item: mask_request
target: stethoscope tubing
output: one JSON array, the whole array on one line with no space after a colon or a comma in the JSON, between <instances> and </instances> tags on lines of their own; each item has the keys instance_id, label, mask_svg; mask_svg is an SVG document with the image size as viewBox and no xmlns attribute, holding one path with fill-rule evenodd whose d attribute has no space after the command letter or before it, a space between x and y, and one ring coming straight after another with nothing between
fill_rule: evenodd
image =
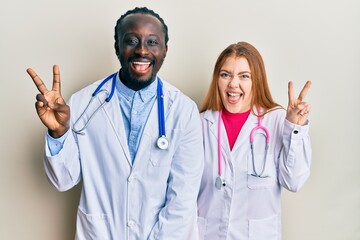
<instances>
[{"instance_id":1,"label":"stethoscope tubing","mask_svg":"<svg viewBox=\"0 0 360 240\"><path fill-rule=\"evenodd\" d=\"M112 77L112 84L111 91L109 95L105 100L107 102L109 102L111 99L115 91L116 81L116 73L113 73L103 80L100 84L95 90L92 95L92 97L95 97L100 91L104 84L110 80Z\"/></svg>"},{"instance_id":2,"label":"stethoscope tubing","mask_svg":"<svg viewBox=\"0 0 360 240\"><path fill-rule=\"evenodd\" d=\"M262 119L260 111L260 109L258 109L258 115L259 113L257 126L252 129L250 133L250 143L252 159L252 162L254 174L250 174L253 176L263 178L270 177L267 175L263 175L264 173L267 160L267 156L270 140L270 135L268 130L262 124ZM254 152L254 139L256 130L260 130L264 131L265 135L266 144L265 149L265 154L263 162L263 165L260 174L258 174L257 169L256 171ZM217 131L218 136L218 140L217 144L218 150L218 175L217 179L221 180L223 184L221 185L225 186L226 183L224 179L222 179L223 171L223 165L222 167L223 161L221 151L221 134L222 114L222 110L219 111L218 120L218 133ZM220 186L218 185L216 184L216 186Z\"/></svg>"},{"instance_id":3,"label":"stethoscope tubing","mask_svg":"<svg viewBox=\"0 0 360 240\"><path fill-rule=\"evenodd\" d=\"M84 135L85 133L83 131L88 125L95 114L107 103L111 100L115 92L116 80L117 73L113 73L104 79L95 90L91 96L89 102L80 116L75 122L72 129L76 134ZM157 144L160 149L167 149L169 144L168 140L166 137L165 123L164 104L164 98L161 79L157 78L158 80L157 91L158 113L159 132L159 136ZM89 118L81 129L76 129L76 126L81 118L82 118L92 102L97 95L101 92L106 90L101 88L111 79L112 79L111 91L103 103L91 114Z\"/></svg>"},{"instance_id":4,"label":"stethoscope tubing","mask_svg":"<svg viewBox=\"0 0 360 240\"><path fill-rule=\"evenodd\" d=\"M222 110L219 111L218 124L218 176L221 178L223 170L222 167L222 162L221 145L221 124L222 120L221 122L222 116Z\"/></svg>"},{"instance_id":5,"label":"stethoscope tubing","mask_svg":"<svg viewBox=\"0 0 360 240\"><path fill-rule=\"evenodd\" d=\"M157 96L158 109L159 129L159 137L164 136L166 136L165 124L164 107L164 99L162 87L162 83L158 78Z\"/></svg>"},{"instance_id":6,"label":"stethoscope tubing","mask_svg":"<svg viewBox=\"0 0 360 240\"><path fill-rule=\"evenodd\" d=\"M87 126L90 122L93 117L104 105L110 101L113 95L115 90L116 80L116 73L113 73L103 80L93 93L89 102L79 117L75 122L72 129L75 133L82 135L84 135L84 133L83 131ZM107 90L102 90L103 85L109 81L111 78L112 80L112 86L110 94L108 96L102 104L90 115L89 119L81 129L76 130L75 127L79 121L83 116L96 96L99 93Z\"/></svg>"}]
</instances>

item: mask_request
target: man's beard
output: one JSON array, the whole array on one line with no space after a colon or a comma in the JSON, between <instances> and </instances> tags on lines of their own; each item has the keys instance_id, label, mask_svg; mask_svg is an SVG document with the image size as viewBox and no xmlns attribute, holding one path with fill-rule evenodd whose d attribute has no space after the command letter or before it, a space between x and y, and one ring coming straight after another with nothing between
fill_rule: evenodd
<instances>
[{"instance_id":1,"label":"man's beard","mask_svg":"<svg viewBox=\"0 0 360 240\"><path fill-rule=\"evenodd\" d=\"M150 78L145 80L139 80L135 78L131 77L130 72L122 69L120 71L120 78L124 85L131 89L135 91L137 91L147 87L148 86L155 80L155 76L152 74Z\"/></svg>"}]
</instances>

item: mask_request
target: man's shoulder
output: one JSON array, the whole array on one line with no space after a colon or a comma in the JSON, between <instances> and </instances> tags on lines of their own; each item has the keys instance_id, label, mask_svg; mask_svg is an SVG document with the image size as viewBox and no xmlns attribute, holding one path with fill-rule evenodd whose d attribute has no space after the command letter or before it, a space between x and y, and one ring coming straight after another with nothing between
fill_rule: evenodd
<instances>
[{"instance_id":1,"label":"man's shoulder","mask_svg":"<svg viewBox=\"0 0 360 240\"><path fill-rule=\"evenodd\" d=\"M164 93L167 94L172 101L180 101L184 103L195 104L195 103L191 98L176 87L173 85L167 82L163 81L163 83Z\"/></svg>"},{"instance_id":2,"label":"man's shoulder","mask_svg":"<svg viewBox=\"0 0 360 240\"><path fill-rule=\"evenodd\" d=\"M72 94L72 97L79 97L85 95L89 95L91 98L91 96L95 90L100 84L103 80L104 79L99 79L101 80L96 80L96 81L89 84L85 86L84 86ZM111 83L111 81L107 81L109 82L104 85L112 84ZM104 86L103 88L107 87L108 86Z\"/></svg>"}]
</instances>

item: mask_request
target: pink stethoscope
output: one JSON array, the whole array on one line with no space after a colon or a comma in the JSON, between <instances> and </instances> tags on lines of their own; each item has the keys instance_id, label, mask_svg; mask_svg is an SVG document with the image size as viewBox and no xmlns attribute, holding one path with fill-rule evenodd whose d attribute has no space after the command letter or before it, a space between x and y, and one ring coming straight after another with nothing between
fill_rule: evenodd
<instances>
[{"instance_id":1,"label":"pink stethoscope","mask_svg":"<svg viewBox=\"0 0 360 240\"><path fill-rule=\"evenodd\" d=\"M257 177L262 178L270 177L268 175L264 175L265 166L266 166L268 147L269 149L270 135L268 131L261 123L261 118L262 117L258 116L258 124L251 130L250 135L250 141L252 158L253 174L250 175ZM265 139L266 143L265 150L265 154L263 162L262 171L261 169L260 175L257 171L255 166L254 147L254 143L253 145L255 133L258 130L262 130L265 134ZM221 189L222 185L224 188L226 185L226 181L222 177L223 170L222 165L221 143L221 132L222 116L222 112L220 109L219 113L218 122L218 176L216 179L215 184L216 188ZM260 110L258 107L258 111L259 115L262 115L259 111Z\"/></svg>"}]
</instances>

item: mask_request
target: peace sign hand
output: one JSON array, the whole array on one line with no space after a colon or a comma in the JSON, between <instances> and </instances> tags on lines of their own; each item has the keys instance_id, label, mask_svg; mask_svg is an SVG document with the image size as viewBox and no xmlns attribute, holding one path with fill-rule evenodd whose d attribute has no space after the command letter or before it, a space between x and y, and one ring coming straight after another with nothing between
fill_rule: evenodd
<instances>
[{"instance_id":1,"label":"peace sign hand","mask_svg":"<svg viewBox=\"0 0 360 240\"><path fill-rule=\"evenodd\" d=\"M37 101L35 105L37 112L38 116L45 126L49 129L49 133L52 137L57 138L63 136L69 128L70 112L70 108L65 102L61 95L60 88L60 71L58 66L54 64L53 69L53 85L51 90L49 91L46 87L41 79L32 68L27 68L27 73L29 74L36 86L40 93L36 97Z\"/></svg>"},{"instance_id":2,"label":"peace sign hand","mask_svg":"<svg viewBox=\"0 0 360 240\"><path fill-rule=\"evenodd\" d=\"M289 99L286 118L287 120L293 123L301 126L306 124L310 109L310 105L307 103L303 101L310 87L311 83L311 81L307 81L300 93L297 99L295 99L293 91L293 83L290 81L288 84L288 95Z\"/></svg>"}]
</instances>

